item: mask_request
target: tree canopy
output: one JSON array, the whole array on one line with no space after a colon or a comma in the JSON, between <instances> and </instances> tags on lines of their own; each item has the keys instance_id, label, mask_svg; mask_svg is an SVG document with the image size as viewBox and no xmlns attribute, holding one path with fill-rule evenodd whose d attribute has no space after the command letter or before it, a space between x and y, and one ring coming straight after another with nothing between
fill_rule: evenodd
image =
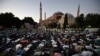
<instances>
[{"instance_id":1,"label":"tree canopy","mask_svg":"<svg viewBox=\"0 0 100 56\"><path fill-rule=\"evenodd\" d=\"M88 26L90 25L92 27L96 27L94 28L100 27L100 15L98 14L87 14L86 18L85 19L85 25Z\"/></svg>"},{"instance_id":2,"label":"tree canopy","mask_svg":"<svg viewBox=\"0 0 100 56\"><path fill-rule=\"evenodd\" d=\"M68 24L68 15L66 13L64 19L63 29L65 30Z\"/></svg>"},{"instance_id":3,"label":"tree canopy","mask_svg":"<svg viewBox=\"0 0 100 56\"><path fill-rule=\"evenodd\" d=\"M21 20L17 17L16 17L11 13L1 13L0 16L0 26L2 26L10 28L13 26L17 27L18 29L21 25Z\"/></svg>"},{"instance_id":4,"label":"tree canopy","mask_svg":"<svg viewBox=\"0 0 100 56\"><path fill-rule=\"evenodd\" d=\"M28 23L33 25L37 25L37 24L33 19L32 17L26 17L22 20L24 24L25 23Z\"/></svg>"},{"instance_id":5,"label":"tree canopy","mask_svg":"<svg viewBox=\"0 0 100 56\"><path fill-rule=\"evenodd\" d=\"M7 12L5 13L1 13L0 16L0 26L2 26L6 28L17 27L15 28L20 28L22 24L23 26L24 23L28 23L33 25L36 26L38 24L31 18L33 17L26 17L22 20L20 20L20 18L14 16L14 14L10 12L9 13Z\"/></svg>"},{"instance_id":6,"label":"tree canopy","mask_svg":"<svg viewBox=\"0 0 100 56\"><path fill-rule=\"evenodd\" d=\"M76 20L77 27L81 27L79 28L84 27L84 14L82 14L74 20Z\"/></svg>"},{"instance_id":7,"label":"tree canopy","mask_svg":"<svg viewBox=\"0 0 100 56\"><path fill-rule=\"evenodd\" d=\"M84 14L81 14L79 17L75 18L77 27L83 28L87 27L100 28L100 14L96 14L91 13L87 14L84 18Z\"/></svg>"}]
</instances>

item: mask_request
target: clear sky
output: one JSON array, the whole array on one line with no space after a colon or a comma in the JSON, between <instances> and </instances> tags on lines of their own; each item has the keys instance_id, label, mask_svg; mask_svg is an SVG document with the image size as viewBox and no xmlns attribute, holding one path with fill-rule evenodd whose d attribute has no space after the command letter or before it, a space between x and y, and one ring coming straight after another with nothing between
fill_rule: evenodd
<instances>
[{"instance_id":1,"label":"clear sky","mask_svg":"<svg viewBox=\"0 0 100 56\"><path fill-rule=\"evenodd\" d=\"M42 4L43 12L43 16L42 16L44 19L44 12L46 12L47 16L47 17L52 16L53 13L59 11L63 12L64 13L70 13L75 16L77 15L77 12L78 4L80 4L80 13L84 13L85 15L89 13L99 13L100 15L100 0L41 0ZM40 0L0 0L0 13L11 12L17 17L21 18L19 19L23 19L23 18L28 16L33 18L34 20L38 22L39 20L39 15L40 17L39 13L39 10Z\"/></svg>"}]
</instances>

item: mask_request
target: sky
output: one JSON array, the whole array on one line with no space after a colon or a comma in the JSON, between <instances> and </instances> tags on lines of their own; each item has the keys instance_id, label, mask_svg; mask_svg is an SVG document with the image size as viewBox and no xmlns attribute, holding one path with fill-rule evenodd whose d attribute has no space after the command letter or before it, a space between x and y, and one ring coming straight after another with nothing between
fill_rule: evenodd
<instances>
[{"instance_id":1,"label":"sky","mask_svg":"<svg viewBox=\"0 0 100 56\"><path fill-rule=\"evenodd\" d=\"M17 17L19 17L21 20L25 17L31 17L35 20L33 21L39 22L40 14L39 15L40 10L39 12L40 5L40 1L42 2L43 16L42 16L44 19L44 14L46 11L46 16L47 18L51 16L56 12L60 11L64 13L69 13L73 15L75 18L77 14L78 5L80 4L80 13L82 13L86 15L86 14L91 13L96 13L100 14L100 5L99 7L100 3L100 0L4 0L0 0L0 13L11 12Z\"/></svg>"}]
</instances>

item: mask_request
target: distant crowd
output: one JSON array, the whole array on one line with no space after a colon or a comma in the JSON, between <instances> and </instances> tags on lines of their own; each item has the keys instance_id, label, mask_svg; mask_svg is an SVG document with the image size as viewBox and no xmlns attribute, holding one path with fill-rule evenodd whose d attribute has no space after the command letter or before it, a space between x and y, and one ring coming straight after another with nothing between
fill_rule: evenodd
<instances>
[{"instance_id":1,"label":"distant crowd","mask_svg":"<svg viewBox=\"0 0 100 56\"><path fill-rule=\"evenodd\" d=\"M5 31L0 31L0 56L100 56L100 36L98 32L88 32L88 31L86 32L77 30L76 32L70 32L70 31L66 33L62 33L54 31L53 32L48 30L46 31L41 32L35 31L21 31L17 30L13 31L7 30L3 30Z\"/></svg>"}]
</instances>

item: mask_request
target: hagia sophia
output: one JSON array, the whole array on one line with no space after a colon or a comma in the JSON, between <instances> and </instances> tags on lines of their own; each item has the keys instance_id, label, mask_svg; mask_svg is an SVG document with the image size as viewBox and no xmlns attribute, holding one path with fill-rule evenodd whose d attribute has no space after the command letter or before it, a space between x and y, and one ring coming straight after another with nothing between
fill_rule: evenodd
<instances>
[{"instance_id":1,"label":"hagia sophia","mask_svg":"<svg viewBox=\"0 0 100 56\"><path fill-rule=\"evenodd\" d=\"M59 23L61 26L60 27L63 25L64 21L64 19L65 15L66 14L68 14L67 15L68 21L67 19L68 23L67 21L68 25L69 26L75 23L75 18L72 14L68 13L67 13L64 14L64 13L63 13L59 11L55 12L54 14L47 18L46 15L46 13L44 13L44 18L42 18L42 3L40 1L40 14L39 25L41 26L45 26L45 27L49 25L47 24L54 23ZM77 16L76 16L77 18L80 14L80 5L78 5ZM43 21L43 19L44 19L44 20Z\"/></svg>"}]
</instances>

